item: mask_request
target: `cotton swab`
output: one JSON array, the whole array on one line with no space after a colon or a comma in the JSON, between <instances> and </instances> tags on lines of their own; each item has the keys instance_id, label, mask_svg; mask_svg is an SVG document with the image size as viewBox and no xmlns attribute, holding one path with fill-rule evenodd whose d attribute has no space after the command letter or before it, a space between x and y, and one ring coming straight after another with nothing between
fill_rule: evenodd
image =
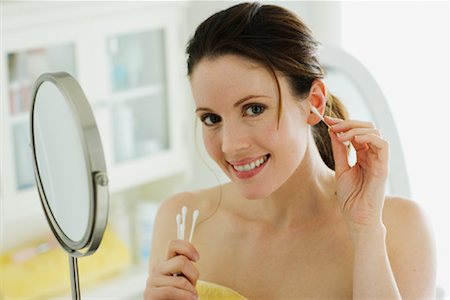
<instances>
[{"instance_id":1,"label":"cotton swab","mask_svg":"<svg viewBox=\"0 0 450 300\"><path fill-rule=\"evenodd\" d=\"M180 228L181 222L181 218L182 220L181 214L177 214L176 216L177 230L177 239L180 239L181 237L181 233L180 229L182 228Z\"/></svg>"},{"instance_id":2,"label":"cotton swab","mask_svg":"<svg viewBox=\"0 0 450 300\"><path fill-rule=\"evenodd\" d=\"M180 239L181 237L181 224L182 226L181 222L182 218L181 214L178 213L176 216L177 232L177 239ZM180 273L176 273L172 275L175 276L175 277L179 275L181 275L181 271Z\"/></svg>"},{"instance_id":3,"label":"cotton swab","mask_svg":"<svg viewBox=\"0 0 450 300\"><path fill-rule=\"evenodd\" d=\"M329 129L331 129L331 126L329 125L325 122L323 117L317 109L313 106L311 106L311 111L318 116ZM347 146L351 143L348 141L343 142L343 144ZM341 137L341 133L340 133L335 134L339 137L340 135Z\"/></svg>"},{"instance_id":4,"label":"cotton swab","mask_svg":"<svg viewBox=\"0 0 450 300\"><path fill-rule=\"evenodd\" d=\"M183 206L182 209L182 214L177 213L176 217L177 229L177 239L179 239L184 240L186 221L187 206ZM189 238L189 242L191 243L193 237L194 231L198 217L199 217L199 210L197 209L193 211L192 220L192 224L190 233ZM177 273L172 274L172 276L179 276L183 273L179 272Z\"/></svg>"},{"instance_id":5,"label":"cotton swab","mask_svg":"<svg viewBox=\"0 0 450 300\"><path fill-rule=\"evenodd\" d=\"M186 218L187 208L188 207L184 206L182 208L182 221L180 229L181 231L180 237L183 241L185 237Z\"/></svg>"},{"instance_id":6,"label":"cotton swab","mask_svg":"<svg viewBox=\"0 0 450 300\"><path fill-rule=\"evenodd\" d=\"M183 240L185 239L185 224L181 223L180 228L180 239Z\"/></svg>"},{"instance_id":7,"label":"cotton swab","mask_svg":"<svg viewBox=\"0 0 450 300\"><path fill-rule=\"evenodd\" d=\"M331 129L331 126L329 125L325 122L323 117L321 113L313 106L311 106L311 111L319 117L327 127Z\"/></svg>"},{"instance_id":8,"label":"cotton swab","mask_svg":"<svg viewBox=\"0 0 450 300\"><path fill-rule=\"evenodd\" d=\"M183 205L181 214L178 213L176 216L177 230L177 239L179 239L184 240L185 238L186 216L187 212L187 207ZM192 218L192 222L191 229L189 237L189 242L191 242L193 237L193 235L198 217L199 217L199 210L197 209L193 211Z\"/></svg>"},{"instance_id":9,"label":"cotton swab","mask_svg":"<svg viewBox=\"0 0 450 300\"><path fill-rule=\"evenodd\" d=\"M185 206L183 206L182 209L182 224L185 224L187 211L187 207Z\"/></svg>"},{"instance_id":10,"label":"cotton swab","mask_svg":"<svg viewBox=\"0 0 450 300\"><path fill-rule=\"evenodd\" d=\"M193 213L193 219L191 227L191 229L189 237L189 242L191 243L195 227L197 219L198 219L199 214L199 210L197 208Z\"/></svg>"}]
</instances>

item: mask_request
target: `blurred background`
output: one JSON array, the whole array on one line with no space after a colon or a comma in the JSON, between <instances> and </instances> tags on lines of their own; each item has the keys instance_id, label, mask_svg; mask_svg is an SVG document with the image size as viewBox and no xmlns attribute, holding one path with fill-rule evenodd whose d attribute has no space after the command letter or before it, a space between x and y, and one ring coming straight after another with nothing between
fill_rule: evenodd
<instances>
[{"instance_id":1,"label":"blurred background","mask_svg":"<svg viewBox=\"0 0 450 300\"><path fill-rule=\"evenodd\" d=\"M88 299L140 299L145 285L154 217L159 203L173 193L216 185L227 180L207 155L203 147L199 127L195 129L194 106L186 74L184 47L200 22L215 12L239 2L200 1L160 2L36 2L0 2L1 24L0 95L1 99L0 254L0 298L9 299L49 298L53 299L70 298L67 256L55 243L41 207L34 181L33 168L29 145L29 114L31 91L35 79L43 72L64 70L77 78L93 108L105 150L111 192L109 221L104 240L95 255L80 260L81 296ZM372 120L390 140L392 147L390 193L409 198L419 203L426 213L435 235L438 259L438 299L449 299L449 149L448 145L449 81L449 2L323 2L317 1L273 2L293 11L305 21L323 46L323 61L328 73L326 80L332 90L346 104L352 118Z\"/></svg>"}]
</instances>

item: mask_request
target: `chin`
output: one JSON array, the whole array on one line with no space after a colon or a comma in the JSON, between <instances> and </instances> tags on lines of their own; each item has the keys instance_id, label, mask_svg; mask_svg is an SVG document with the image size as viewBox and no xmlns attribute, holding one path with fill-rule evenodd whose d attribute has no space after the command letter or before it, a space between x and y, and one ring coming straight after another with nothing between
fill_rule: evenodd
<instances>
[{"instance_id":1,"label":"chin","mask_svg":"<svg viewBox=\"0 0 450 300\"><path fill-rule=\"evenodd\" d=\"M249 200L255 200L262 199L267 197L272 193L266 190L268 189L260 190L262 189L249 189L244 187L240 187L239 190L241 195L245 198Z\"/></svg>"}]
</instances>

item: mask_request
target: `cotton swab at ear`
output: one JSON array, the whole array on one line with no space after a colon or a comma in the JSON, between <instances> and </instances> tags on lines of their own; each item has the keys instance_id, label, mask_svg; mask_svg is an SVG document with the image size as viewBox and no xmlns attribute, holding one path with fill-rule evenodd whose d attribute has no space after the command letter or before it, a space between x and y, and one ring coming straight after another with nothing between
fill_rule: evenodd
<instances>
[{"instance_id":1,"label":"cotton swab at ear","mask_svg":"<svg viewBox=\"0 0 450 300\"><path fill-rule=\"evenodd\" d=\"M331 128L331 126L327 124L324 120L324 119L320 112L313 106L311 106L311 111L319 117L328 128Z\"/></svg>"},{"instance_id":2,"label":"cotton swab at ear","mask_svg":"<svg viewBox=\"0 0 450 300\"><path fill-rule=\"evenodd\" d=\"M331 126L329 125L325 122L323 117L317 109L313 106L311 106L311 111L318 116L329 129L331 129ZM343 144L347 146L351 143L348 141L343 142ZM340 135L341 137L341 133L337 133L338 138Z\"/></svg>"},{"instance_id":3,"label":"cotton swab at ear","mask_svg":"<svg viewBox=\"0 0 450 300\"><path fill-rule=\"evenodd\" d=\"M197 208L193 213L193 217L191 229L189 238L189 242L191 243L195 227L197 219L198 219L199 214L199 210Z\"/></svg>"}]
</instances>

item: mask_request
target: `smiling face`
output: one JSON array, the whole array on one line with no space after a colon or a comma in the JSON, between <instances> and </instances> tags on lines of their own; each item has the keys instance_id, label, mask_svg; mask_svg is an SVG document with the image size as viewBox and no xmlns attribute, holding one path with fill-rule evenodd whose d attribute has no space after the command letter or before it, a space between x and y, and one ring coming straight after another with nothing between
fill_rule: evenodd
<instances>
[{"instance_id":1,"label":"smiling face","mask_svg":"<svg viewBox=\"0 0 450 300\"><path fill-rule=\"evenodd\" d=\"M196 114L203 124L203 137L206 149L209 154L225 173L238 187L242 195L249 199L257 199L267 197L282 186L295 171L304 157L308 141L308 115L304 111L303 103L307 101L301 101L291 93L286 79L278 75L282 100L282 111L278 120L278 89L275 80L269 71L256 63L241 57L232 55L225 55L218 58L201 60L191 76L191 86L196 105Z\"/></svg>"}]
</instances>

